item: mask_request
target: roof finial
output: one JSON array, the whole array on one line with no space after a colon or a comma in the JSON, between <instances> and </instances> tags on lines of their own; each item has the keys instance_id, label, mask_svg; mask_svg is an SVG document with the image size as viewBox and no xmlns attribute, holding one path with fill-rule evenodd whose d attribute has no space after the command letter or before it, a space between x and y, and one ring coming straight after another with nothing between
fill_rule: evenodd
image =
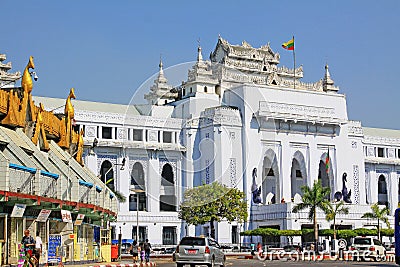
<instances>
[{"instance_id":1,"label":"roof finial","mask_svg":"<svg viewBox=\"0 0 400 267\"><path fill-rule=\"evenodd\" d=\"M202 51L200 43L200 38L197 40L198 44L198 51L197 62L199 62L203 60L203 59L201 51Z\"/></svg>"},{"instance_id":2,"label":"roof finial","mask_svg":"<svg viewBox=\"0 0 400 267\"><path fill-rule=\"evenodd\" d=\"M338 87L337 89L334 85L334 81L332 80L330 75L328 63L326 63L325 68L325 74L323 80L323 90L326 91L338 91Z\"/></svg>"},{"instance_id":3,"label":"roof finial","mask_svg":"<svg viewBox=\"0 0 400 267\"><path fill-rule=\"evenodd\" d=\"M160 59L159 68L161 72L163 68L162 58L162 54L160 54Z\"/></svg>"},{"instance_id":4,"label":"roof finial","mask_svg":"<svg viewBox=\"0 0 400 267\"><path fill-rule=\"evenodd\" d=\"M166 82L166 78L164 76L163 69L162 54L160 54L159 72L158 76L158 80L159 82L163 82L165 80Z\"/></svg>"}]
</instances>

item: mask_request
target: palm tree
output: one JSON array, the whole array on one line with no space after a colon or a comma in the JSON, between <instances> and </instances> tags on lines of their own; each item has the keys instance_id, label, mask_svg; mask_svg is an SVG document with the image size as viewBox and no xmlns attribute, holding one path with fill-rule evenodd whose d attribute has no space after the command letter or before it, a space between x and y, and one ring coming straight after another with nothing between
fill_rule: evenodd
<instances>
[{"instance_id":1,"label":"palm tree","mask_svg":"<svg viewBox=\"0 0 400 267\"><path fill-rule=\"evenodd\" d=\"M308 219L313 222L314 226L314 230L315 248L317 250L318 235L317 212L317 207L325 212L326 203L328 202L327 198L330 193L330 188L326 187L323 187L320 180L314 181L314 182L312 189L306 185L302 186L301 189L303 192L302 198L302 202L293 207L292 212L297 213L300 211L307 209L309 210Z\"/></svg>"},{"instance_id":2,"label":"palm tree","mask_svg":"<svg viewBox=\"0 0 400 267\"><path fill-rule=\"evenodd\" d=\"M326 202L326 208L325 206L326 214L326 220L328 221L332 221L333 219L333 237L335 241L336 239L336 216L339 214L348 214L349 212L349 208L345 206L345 202L343 200L337 203Z\"/></svg>"},{"instance_id":3,"label":"palm tree","mask_svg":"<svg viewBox=\"0 0 400 267\"><path fill-rule=\"evenodd\" d=\"M378 239L381 240L380 229L380 221L386 222L385 223L390 230L390 224L387 216L390 214L390 211L388 207L386 206L381 209L379 207L378 203L374 203L371 207L372 212L368 212L363 214L361 218L364 218L377 219L377 225L378 235Z\"/></svg>"}]
</instances>

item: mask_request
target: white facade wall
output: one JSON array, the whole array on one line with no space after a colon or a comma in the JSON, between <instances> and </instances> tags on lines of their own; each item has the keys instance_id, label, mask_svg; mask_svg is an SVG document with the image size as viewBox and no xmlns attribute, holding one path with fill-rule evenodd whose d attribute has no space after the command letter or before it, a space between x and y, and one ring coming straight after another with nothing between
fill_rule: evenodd
<instances>
[{"instance_id":1,"label":"white facade wall","mask_svg":"<svg viewBox=\"0 0 400 267\"><path fill-rule=\"evenodd\" d=\"M188 81L160 100L168 99L166 106L127 106L128 113L114 112L111 104L108 111L96 110L91 102L91 109L75 107L77 123L85 127L85 141L89 146L96 137L99 141L98 147L86 149L85 164L96 173L100 173L101 163L108 159L114 167L117 188L125 197L131 194L131 176L133 165L139 162L143 167L147 200L145 211L139 211L139 218L128 202L120 204L116 233L121 226L122 239L133 238L132 229L136 227L138 217L140 227L147 227L147 236L153 244L165 244L164 229L175 226L175 244L184 235L208 234L209 225L189 226L178 219L178 212L160 211L160 195L173 192L178 207L186 189L215 181L244 190L249 208L249 220L243 225L224 221L216 225L216 237L220 243L232 243L232 229L237 226L239 231L265 226L277 226L281 229L298 229L311 223L307 218L307 212L295 214L291 212L301 196L301 184L311 186L320 176L331 189L331 199L345 188L351 193L350 214L337 217L340 225L355 228L370 226L375 222L360 218L369 208L371 204L386 199L393 215L399 199L400 157L400 131L363 128L360 122L348 121L346 95L339 93L326 66L324 80L308 84L299 81L304 76L302 67L296 68L296 78L292 79L293 69L278 67L279 55L273 52L269 44L256 49L244 41L241 46L231 45L220 37L216 48L210 57L212 62L202 60L200 47L196 64L189 72ZM170 187L161 185L162 168L169 163L173 169L174 185ZM255 205L252 200L252 190L254 186L261 189L261 203ZM321 228L329 228L332 224L326 221L324 214L318 213L318 221ZM105 127L112 127L110 139L102 138L101 134ZM133 140L134 129L142 129L142 141ZM328 151L331 167L326 175L324 164ZM171 143L167 143L163 136L163 132L172 132ZM182 97L174 102L171 95L180 92ZM124 157L127 165L121 171L119 167ZM158 96L157 87L152 87L152 96ZM385 186L379 185L379 176L384 177ZM343 173L347 173L347 181L343 183ZM157 99L149 99L156 103L162 103ZM240 242L256 242L246 239Z\"/></svg>"},{"instance_id":2,"label":"white facade wall","mask_svg":"<svg viewBox=\"0 0 400 267\"><path fill-rule=\"evenodd\" d=\"M157 117L145 118L142 124L122 125L112 121L99 118L85 121L85 116L77 116L79 124L84 125L89 134L85 136L89 143L95 137L100 138L99 147L93 149L93 153L86 153L85 164L98 174L102 162L107 159L114 164L121 164L123 157L127 159L126 167L122 170L116 165L114 169L117 189L126 196L130 195L132 166L138 161L143 167L147 198L146 211L139 211L139 227L147 227L147 235L153 244L163 244L163 227L176 227L176 243L185 234L194 235L205 234L208 226L200 227L188 226L179 220L176 212L160 212L159 196L166 192L161 185L161 174L163 165L170 162L174 167L175 194L178 206L182 199L185 189L205 183L219 181L229 186L235 186L246 193L250 210L248 222L241 226L234 223L221 222L216 227L216 235L220 243L232 243L232 226L240 227L240 231L265 226L278 226L282 229L301 229L302 224L310 224L304 214L290 214L293 206L292 179L292 160L296 159L300 161L299 167L307 184L311 186L314 180L318 179L319 163L324 161L329 148L332 169L330 175L334 179L330 182L332 194L343 189L342 174L347 173L346 187L351 190L351 215L339 218L341 223L356 228L368 226L374 223L360 218L368 210L370 205L378 201L378 176L384 174L387 184L389 205L393 214L398 201L398 182L400 171L397 154L392 152L393 144L382 145L395 163L391 164L377 164L367 159L377 157L377 144L371 143L366 144L361 125L356 125L347 119L346 100L343 95L250 85L243 85L226 91L224 96L221 100L213 94L208 98L201 94L175 102L173 116L191 119L183 120L179 126L168 127L167 123L159 121L161 127L155 127L154 121L158 121ZM122 238L132 238L132 229L136 227L136 211L129 211L129 201L120 204L118 221L115 225L117 234L121 225ZM267 176L265 162L272 159L277 182L274 205L267 203L267 193L262 183ZM299 106L315 108L317 114L329 108L332 112L325 123L318 122L324 115L314 117L297 114ZM257 168L256 184L263 187L261 204L253 205L251 189L253 184L252 169ZM113 127L112 140L103 140L100 134L102 127ZM133 129L143 129L143 138L141 142L133 141ZM165 144L161 134L165 131L172 131L172 144ZM332 223L324 221L324 217L321 213L319 221L321 228L329 228ZM274 107L268 110L269 105L282 104L282 114ZM292 113L284 113L286 107L294 105ZM285 204L280 203L283 198Z\"/></svg>"}]
</instances>

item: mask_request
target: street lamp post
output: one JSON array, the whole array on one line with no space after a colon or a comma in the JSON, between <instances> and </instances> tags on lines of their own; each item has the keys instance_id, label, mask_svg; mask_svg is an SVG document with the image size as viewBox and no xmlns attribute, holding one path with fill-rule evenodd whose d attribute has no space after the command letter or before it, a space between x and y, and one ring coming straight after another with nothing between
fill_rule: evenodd
<instances>
[{"instance_id":1,"label":"street lamp post","mask_svg":"<svg viewBox=\"0 0 400 267\"><path fill-rule=\"evenodd\" d=\"M122 244L122 233L121 228L123 227L119 226L118 242L118 260L121 260Z\"/></svg>"},{"instance_id":2,"label":"street lamp post","mask_svg":"<svg viewBox=\"0 0 400 267\"><path fill-rule=\"evenodd\" d=\"M139 195L138 193L146 192L144 190L136 188L132 188L130 191L134 193L135 193L136 197L136 239L135 239L138 244L139 234Z\"/></svg>"}]
</instances>

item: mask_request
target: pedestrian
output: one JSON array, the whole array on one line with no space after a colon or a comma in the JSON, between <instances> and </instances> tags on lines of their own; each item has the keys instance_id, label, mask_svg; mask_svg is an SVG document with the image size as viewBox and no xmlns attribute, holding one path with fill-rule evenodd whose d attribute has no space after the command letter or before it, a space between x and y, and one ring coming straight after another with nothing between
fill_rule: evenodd
<instances>
[{"instance_id":1,"label":"pedestrian","mask_svg":"<svg viewBox=\"0 0 400 267\"><path fill-rule=\"evenodd\" d=\"M141 262L142 263L144 261L145 257L145 253L143 243L139 243L139 252L140 250L139 255Z\"/></svg>"},{"instance_id":2,"label":"pedestrian","mask_svg":"<svg viewBox=\"0 0 400 267\"><path fill-rule=\"evenodd\" d=\"M145 258L146 262L149 262L150 258L151 246L151 244L150 244L148 239L146 239L144 245L143 245L145 253Z\"/></svg>"},{"instance_id":3,"label":"pedestrian","mask_svg":"<svg viewBox=\"0 0 400 267\"><path fill-rule=\"evenodd\" d=\"M40 234L38 231L36 235L35 246L35 256L37 260L38 266L39 264L40 256L42 252L42 241L40 235Z\"/></svg>"},{"instance_id":4,"label":"pedestrian","mask_svg":"<svg viewBox=\"0 0 400 267\"><path fill-rule=\"evenodd\" d=\"M24 232L24 235L22 239L21 243L23 246L25 254L26 259L24 260L28 260L30 262L33 255L33 251L35 247L35 242L34 238L30 235L30 232L27 228Z\"/></svg>"},{"instance_id":5,"label":"pedestrian","mask_svg":"<svg viewBox=\"0 0 400 267\"><path fill-rule=\"evenodd\" d=\"M130 251L131 254L133 258L133 263L136 263L138 260L138 247L137 242L138 241L134 240L131 246Z\"/></svg>"},{"instance_id":6,"label":"pedestrian","mask_svg":"<svg viewBox=\"0 0 400 267\"><path fill-rule=\"evenodd\" d=\"M262 248L262 246L260 242L258 242L257 247L257 253L261 256L263 251Z\"/></svg>"}]
</instances>

